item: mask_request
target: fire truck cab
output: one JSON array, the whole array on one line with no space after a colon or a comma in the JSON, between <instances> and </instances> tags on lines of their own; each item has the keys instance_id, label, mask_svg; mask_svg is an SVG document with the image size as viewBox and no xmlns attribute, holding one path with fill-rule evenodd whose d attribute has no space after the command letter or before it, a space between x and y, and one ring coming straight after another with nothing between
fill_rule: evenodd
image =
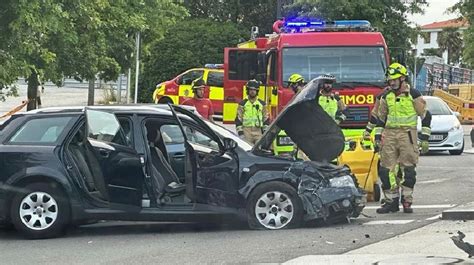
<instances>
[{"instance_id":1,"label":"fire truck cab","mask_svg":"<svg viewBox=\"0 0 474 265\"><path fill-rule=\"evenodd\" d=\"M192 81L202 77L206 83L204 94L204 97L210 99L213 105L213 109L217 116L222 115L224 92L223 83L224 75L223 64L207 64L201 68L192 68L182 73L170 80L158 84L153 94L153 101L156 103L170 103L179 105L186 99L194 96L191 85Z\"/></svg>"},{"instance_id":2,"label":"fire truck cab","mask_svg":"<svg viewBox=\"0 0 474 265\"><path fill-rule=\"evenodd\" d=\"M374 104L376 95L380 93L385 83L385 70L389 62L388 49L382 34L374 30L368 21L360 20L344 20L329 22L312 20L308 21L299 20L287 21L280 21L275 22L273 29L274 33L265 37L256 38L241 44L234 48L226 48L224 56L224 88L223 119L224 123L234 123L238 103L246 96L244 86L249 79L256 79L262 82L262 86L259 92L259 97L265 101L273 119L285 107L295 94L288 86L288 77L295 73L301 74L308 82L322 74L333 74L337 80L334 86L334 91L339 94L348 107L347 120L340 125L344 128L364 128L370 117L370 112Z\"/></svg>"}]
</instances>

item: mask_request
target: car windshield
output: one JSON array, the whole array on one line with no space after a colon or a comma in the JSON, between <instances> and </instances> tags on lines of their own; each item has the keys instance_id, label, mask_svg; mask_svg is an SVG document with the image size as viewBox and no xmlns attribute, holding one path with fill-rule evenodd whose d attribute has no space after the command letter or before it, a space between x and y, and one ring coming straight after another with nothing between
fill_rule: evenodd
<instances>
[{"instance_id":1,"label":"car windshield","mask_svg":"<svg viewBox=\"0 0 474 265\"><path fill-rule=\"evenodd\" d=\"M303 47L301 48L287 48L283 49L283 80L286 81L292 74L297 73L303 75L306 80L310 80L322 74L331 74L335 76L338 82L355 82L378 83L384 82L386 65L384 47Z\"/></svg>"},{"instance_id":2,"label":"car windshield","mask_svg":"<svg viewBox=\"0 0 474 265\"><path fill-rule=\"evenodd\" d=\"M440 99L438 98L425 98L427 104L427 108L433 116L434 115L452 115L452 113L450 109L446 103Z\"/></svg>"},{"instance_id":3,"label":"car windshield","mask_svg":"<svg viewBox=\"0 0 474 265\"><path fill-rule=\"evenodd\" d=\"M206 124L214 131L219 135L222 137L226 138L230 138L237 142L238 146L244 150L245 151L250 151L253 147L248 143L240 138L234 133L227 129L208 121L206 121Z\"/></svg>"}]
</instances>

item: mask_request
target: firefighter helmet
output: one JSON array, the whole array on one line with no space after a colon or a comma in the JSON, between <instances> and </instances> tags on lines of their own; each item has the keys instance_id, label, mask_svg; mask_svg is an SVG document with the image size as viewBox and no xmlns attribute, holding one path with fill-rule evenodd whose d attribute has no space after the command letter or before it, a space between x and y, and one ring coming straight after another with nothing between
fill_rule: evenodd
<instances>
[{"instance_id":1,"label":"firefighter helmet","mask_svg":"<svg viewBox=\"0 0 474 265\"><path fill-rule=\"evenodd\" d=\"M191 84L192 89L195 94L196 90L196 89L200 88L204 88L206 84L202 77L202 76L194 80Z\"/></svg>"},{"instance_id":2,"label":"firefighter helmet","mask_svg":"<svg viewBox=\"0 0 474 265\"><path fill-rule=\"evenodd\" d=\"M388 80L392 80L397 79L403 76L407 76L407 69L402 64L398 63L393 63L387 68L386 75Z\"/></svg>"},{"instance_id":3,"label":"firefighter helmet","mask_svg":"<svg viewBox=\"0 0 474 265\"><path fill-rule=\"evenodd\" d=\"M254 79L252 79L247 82L245 86L246 86L246 91L248 95L249 93L249 89L253 89L257 91L257 93L258 93L261 83L258 81Z\"/></svg>"},{"instance_id":4,"label":"firefighter helmet","mask_svg":"<svg viewBox=\"0 0 474 265\"><path fill-rule=\"evenodd\" d=\"M293 84L304 84L305 82L305 80L303 76L299 74L298 74L295 73L290 76L288 81L290 85Z\"/></svg>"}]
</instances>

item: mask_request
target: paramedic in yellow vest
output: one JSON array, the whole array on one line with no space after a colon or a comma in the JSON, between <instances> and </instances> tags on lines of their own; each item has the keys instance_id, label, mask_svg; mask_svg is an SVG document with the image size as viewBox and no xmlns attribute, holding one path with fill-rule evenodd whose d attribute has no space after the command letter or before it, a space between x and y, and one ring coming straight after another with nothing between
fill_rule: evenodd
<instances>
[{"instance_id":1,"label":"paramedic in yellow vest","mask_svg":"<svg viewBox=\"0 0 474 265\"><path fill-rule=\"evenodd\" d=\"M387 70L387 77L390 88L381 96L376 117L377 117L377 125L375 129L375 146L381 146L380 155L380 163L379 176L382 183L382 187L385 197L385 202L381 207L377 209L377 213L382 214L399 211L400 197L395 178L390 176L390 171L395 172L395 168L398 163L403 172L404 179L401 184L403 201L402 202L404 213L412 213L413 191L416 180L416 164L418 163L419 151L417 128L418 115L422 120L422 131L420 136L422 153L428 152L429 147L428 140L431 133L430 125L431 123L431 115L426 109L426 104L420 92L409 87L407 80L407 71L405 67L398 63L392 63Z\"/></svg>"},{"instance_id":2,"label":"paramedic in yellow vest","mask_svg":"<svg viewBox=\"0 0 474 265\"><path fill-rule=\"evenodd\" d=\"M267 113L265 102L257 98L258 93L260 85L260 82L256 80L249 80L246 84L246 89L248 98L241 101L238 106L237 115L235 122L237 131L240 137L241 137L249 143L254 144L260 139L264 131L268 127L269 123L269 117Z\"/></svg>"},{"instance_id":3,"label":"paramedic in yellow vest","mask_svg":"<svg viewBox=\"0 0 474 265\"><path fill-rule=\"evenodd\" d=\"M319 104L338 124L346 119L344 113L346 109L346 106L341 99L337 94L333 93L332 88L333 84L336 80L333 75L323 75L321 76L328 80L324 83L322 88L320 92L319 100Z\"/></svg>"}]
</instances>

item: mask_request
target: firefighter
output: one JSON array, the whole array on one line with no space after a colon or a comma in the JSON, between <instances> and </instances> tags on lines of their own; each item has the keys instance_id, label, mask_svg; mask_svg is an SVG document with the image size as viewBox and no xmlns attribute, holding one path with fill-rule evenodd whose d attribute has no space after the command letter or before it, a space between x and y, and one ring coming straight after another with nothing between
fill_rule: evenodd
<instances>
[{"instance_id":1,"label":"firefighter","mask_svg":"<svg viewBox=\"0 0 474 265\"><path fill-rule=\"evenodd\" d=\"M381 146L379 175L382 183L382 187L385 197L385 202L381 207L377 209L377 213L382 214L399 211L399 201L400 197L396 182L393 176L390 172L394 172L398 163L403 172L402 191L403 202L402 200L403 210L406 213L412 213L413 189L416 182L416 172L415 168L418 161L419 153L419 149L417 133L417 118L419 115L422 120L422 132L420 138L421 142L420 145L422 153L426 153L429 149L428 140L431 133L430 125L431 121L431 114L426 111L426 104L420 92L409 87L407 80L407 71L405 67L398 63L392 63L387 70L387 77L390 88L381 96L376 116L377 118L377 126L375 129L375 146Z\"/></svg>"},{"instance_id":2,"label":"firefighter","mask_svg":"<svg viewBox=\"0 0 474 265\"><path fill-rule=\"evenodd\" d=\"M269 124L269 119L266 108L265 102L261 100L257 97L260 85L260 82L254 79L248 81L245 86L247 92L248 98L243 100L239 103L236 120L235 121L237 131L240 137L252 144L255 144L261 137Z\"/></svg>"},{"instance_id":3,"label":"firefighter","mask_svg":"<svg viewBox=\"0 0 474 265\"><path fill-rule=\"evenodd\" d=\"M280 139L286 139L288 138L286 132L282 129L278 134L277 138L273 143L273 147L275 155L280 156L284 156L293 155L295 148L294 143L290 142L283 143ZM303 89L306 84L304 77L299 74L295 73L289 76L288 83L289 88L291 88L295 94L295 96Z\"/></svg>"},{"instance_id":4,"label":"firefighter","mask_svg":"<svg viewBox=\"0 0 474 265\"><path fill-rule=\"evenodd\" d=\"M304 78L302 75L294 73L290 76L288 81L289 85L290 88L297 94L302 90L306 83Z\"/></svg>"},{"instance_id":5,"label":"firefighter","mask_svg":"<svg viewBox=\"0 0 474 265\"><path fill-rule=\"evenodd\" d=\"M195 97L187 99L183 101L182 105L194 106L199 114L204 118L210 121L213 121L213 117L214 113L212 103L208 98L204 98L205 81L200 77L192 82L191 86Z\"/></svg>"},{"instance_id":6,"label":"firefighter","mask_svg":"<svg viewBox=\"0 0 474 265\"><path fill-rule=\"evenodd\" d=\"M339 96L332 91L332 85L336 80L333 75L322 75L327 81L324 82L319 98L319 104L338 124L346 119L346 117L344 114L346 107Z\"/></svg>"}]
</instances>

